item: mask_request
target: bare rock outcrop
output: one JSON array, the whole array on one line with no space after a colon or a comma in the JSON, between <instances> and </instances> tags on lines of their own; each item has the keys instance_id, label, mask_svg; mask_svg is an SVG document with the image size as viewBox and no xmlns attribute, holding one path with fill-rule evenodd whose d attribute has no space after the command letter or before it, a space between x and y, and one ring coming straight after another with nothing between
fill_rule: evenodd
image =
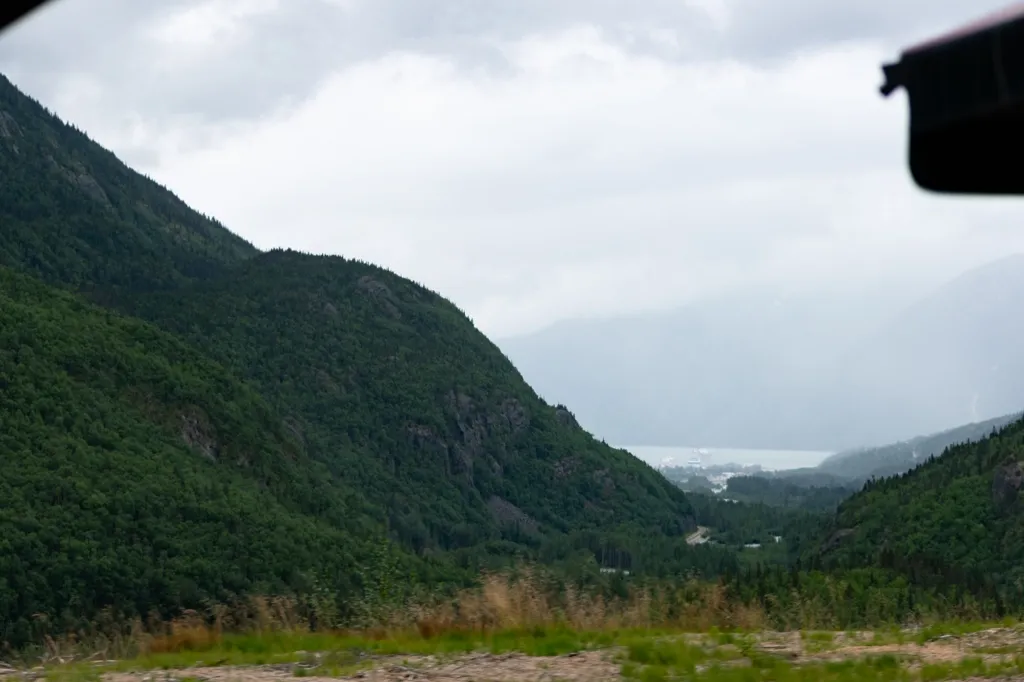
<instances>
[{"instance_id":1,"label":"bare rock outcrop","mask_svg":"<svg viewBox=\"0 0 1024 682\"><path fill-rule=\"evenodd\" d=\"M994 503L1000 507L1008 505L1016 500L1024 480L1024 469L1019 461L1008 459L995 468L992 485L992 495Z\"/></svg>"}]
</instances>

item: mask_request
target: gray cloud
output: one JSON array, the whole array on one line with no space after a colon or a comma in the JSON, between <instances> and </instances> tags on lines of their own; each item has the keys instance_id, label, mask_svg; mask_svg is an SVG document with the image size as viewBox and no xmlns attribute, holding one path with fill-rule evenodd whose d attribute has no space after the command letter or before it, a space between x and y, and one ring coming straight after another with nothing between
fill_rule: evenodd
<instances>
[{"instance_id":1,"label":"gray cloud","mask_svg":"<svg viewBox=\"0 0 1024 682\"><path fill-rule=\"evenodd\" d=\"M124 158L256 243L357 256L392 268L452 296L492 335L524 331L564 317L666 307L728 287L772 281L798 287L853 286L865 276L917 286L1023 245L1016 204L945 203L912 190L904 166L905 105L878 97L879 64L904 44L957 24L998 4L989 0L835 3L789 0L518 0L168 0L61 0L0 39L0 71Z\"/></svg>"},{"instance_id":2,"label":"gray cloud","mask_svg":"<svg viewBox=\"0 0 1024 682\"><path fill-rule=\"evenodd\" d=\"M805 0L778 0L768 3L757 0L731 0L730 5L735 20L728 33L729 52L751 58L771 58L799 49L818 47L838 42L871 40L883 45L894 52L898 49L930 37L934 31L943 32L1005 5L1005 0L905 0L898 2L883 0L864 0L860 2L809 2Z\"/></svg>"},{"instance_id":3,"label":"gray cloud","mask_svg":"<svg viewBox=\"0 0 1024 682\"><path fill-rule=\"evenodd\" d=\"M305 99L332 68L355 56L347 44L343 8L316 0L289 0L282 8L244 18L237 23L245 30L235 44L216 53L216 58L203 61L173 60L174 46L162 49L156 45L151 30L178 12L203 4L190 0L172 0L156 3L115 0L57 0L52 7L41 10L0 40L0 67L27 90L46 100L56 98L70 77L91 77L104 91L104 95L124 108L163 120L186 116L205 122L255 118L285 102Z\"/></svg>"},{"instance_id":4,"label":"gray cloud","mask_svg":"<svg viewBox=\"0 0 1024 682\"><path fill-rule=\"evenodd\" d=\"M309 96L333 70L358 61L377 58L392 51L404 50L450 56L467 68L485 67L499 73L507 64L493 43L584 24L601 27L609 38L633 50L681 60L728 57L757 62L781 58L798 51L842 41L877 40L893 49L903 42L923 37L933 27L948 27L1001 4L998 0L921 0L898 3L870 0L854 3L829 3L788 0L766 3L759 0L520 0L512 3L505 0L287 0L266 11L238 20L245 32L231 48L218 51L215 59L160 67L160 49L154 46L150 29L178 12L203 5L195 0L171 0L155 3L127 0L58 0L6 34L0 42L0 67L26 89L45 99L53 99L70 74L94 76L109 97L128 109L163 119L186 116L203 121L247 119ZM713 16L721 14L727 22L717 27Z\"/></svg>"}]
</instances>

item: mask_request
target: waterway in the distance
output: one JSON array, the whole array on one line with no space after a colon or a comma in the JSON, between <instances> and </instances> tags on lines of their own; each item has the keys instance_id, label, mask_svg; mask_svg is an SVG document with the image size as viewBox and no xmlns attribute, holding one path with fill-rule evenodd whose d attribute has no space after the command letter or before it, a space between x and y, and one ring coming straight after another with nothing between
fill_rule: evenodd
<instances>
[{"instance_id":1,"label":"waterway in the distance","mask_svg":"<svg viewBox=\"0 0 1024 682\"><path fill-rule=\"evenodd\" d=\"M685 466L688 460L695 456L699 456L702 466L718 466L728 464L759 465L766 470L781 470L816 466L832 453L825 451L717 448L701 448L689 446L668 447L664 446L620 446L652 466Z\"/></svg>"}]
</instances>

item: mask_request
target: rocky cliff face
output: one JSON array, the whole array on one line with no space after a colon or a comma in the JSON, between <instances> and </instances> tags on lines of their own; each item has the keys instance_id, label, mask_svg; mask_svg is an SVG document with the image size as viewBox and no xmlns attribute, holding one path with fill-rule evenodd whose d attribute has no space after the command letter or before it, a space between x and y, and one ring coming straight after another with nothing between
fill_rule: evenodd
<instances>
[{"instance_id":1,"label":"rocky cliff face","mask_svg":"<svg viewBox=\"0 0 1024 682\"><path fill-rule=\"evenodd\" d=\"M993 475L992 490L993 501L999 507L1004 508L1015 502L1024 479L1024 469L1021 462L1009 458L996 468Z\"/></svg>"},{"instance_id":2,"label":"rocky cliff face","mask_svg":"<svg viewBox=\"0 0 1024 682\"><path fill-rule=\"evenodd\" d=\"M611 529L631 525L657 536L678 537L695 528L689 503L681 491L632 455L599 442L580 427L568 407L547 405L525 383L507 359L456 307L436 294L379 268L339 258L276 251L253 258L233 274L170 293L146 294L125 299L123 309L180 334L260 387L283 412L296 418L313 455L380 504L400 536L406 533L422 546L449 549L512 537L504 529L510 519L548 535L583 529Z\"/></svg>"}]
</instances>

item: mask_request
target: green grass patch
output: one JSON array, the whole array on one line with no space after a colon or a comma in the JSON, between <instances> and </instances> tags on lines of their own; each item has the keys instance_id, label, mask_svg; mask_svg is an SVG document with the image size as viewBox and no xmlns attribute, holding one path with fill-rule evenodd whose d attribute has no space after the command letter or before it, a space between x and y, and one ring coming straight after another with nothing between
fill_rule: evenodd
<instances>
[{"instance_id":1,"label":"green grass patch","mask_svg":"<svg viewBox=\"0 0 1024 682\"><path fill-rule=\"evenodd\" d=\"M295 677L342 677L349 676L372 666L372 660L367 657L361 655L359 651L351 650L339 650L325 654L317 653L308 655L306 660L296 665L292 672Z\"/></svg>"},{"instance_id":2,"label":"green grass patch","mask_svg":"<svg viewBox=\"0 0 1024 682\"><path fill-rule=\"evenodd\" d=\"M801 665L795 665L777 657L766 655L755 655L747 659L728 661L700 657L695 651L680 654L678 660L650 659L646 662L633 659L631 651L630 658L622 665L622 675L628 679L649 682L660 680L688 679L713 682L916 682L912 674L895 656L878 656L854 661Z\"/></svg>"},{"instance_id":3,"label":"green grass patch","mask_svg":"<svg viewBox=\"0 0 1024 682\"><path fill-rule=\"evenodd\" d=\"M757 649L759 634L711 629L704 634L649 630L576 631L566 627L553 626L503 630L495 632L455 631L426 637L412 632L376 638L348 633L313 633L289 632L230 634L172 653L155 653L104 665L80 663L48 668L45 677L51 682L98 682L102 672L158 669L186 671L197 666L292 664L295 677L342 677L372 666L378 658L388 656L432 656L444 659L482 650L495 654L518 652L533 656L556 656L588 650L622 647L622 674L628 679L649 682L684 678L712 682L799 682L817 680L828 682L928 682L976 677L987 678L1024 673L1024 656L1005 655L999 660L986 660L979 655L954 663L930 663L911 667L902 656L876 655L839 662L797 663ZM845 632L844 643L886 644L923 643L947 634L958 636L1005 624L953 622L936 624L913 632L896 628L873 631L870 640ZM814 653L836 648L838 633L827 631L800 631L804 651ZM976 654L1019 654L1020 647L1004 646L976 650Z\"/></svg>"},{"instance_id":4,"label":"green grass patch","mask_svg":"<svg viewBox=\"0 0 1024 682\"><path fill-rule=\"evenodd\" d=\"M801 631L800 635L801 637L803 648L806 653L821 653L835 648L836 633L827 631Z\"/></svg>"},{"instance_id":5,"label":"green grass patch","mask_svg":"<svg viewBox=\"0 0 1024 682\"><path fill-rule=\"evenodd\" d=\"M915 635L908 631L895 626L891 626L887 628L874 630L870 638L862 642L864 646L901 645L915 641Z\"/></svg>"},{"instance_id":6,"label":"green grass patch","mask_svg":"<svg viewBox=\"0 0 1024 682\"><path fill-rule=\"evenodd\" d=\"M45 670L45 679L49 682L100 682L100 671L96 666L82 663L75 663L49 668Z\"/></svg>"},{"instance_id":7,"label":"green grass patch","mask_svg":"<svg viewBox=\"0 0 1024 682\"><path fill-rule=\"evenodd\" d=\"M922 644L946 635L957 636L967 635L993 628L1014 628L1019 624L1015 619L1007 618L999 622L981 622L977 621L953 622L947 622L931 624L922 628L916 635L916 641Z\"/></svg>"},{"instance_id":8,"label":"green grass patch","mask_svg":"<svg viewBox=\"0 0 1024 682\"><path fill-rule=\"evenodd\" d=\"M646 630L577 631L562 627L536 627L486 633L466 631L450 632L431 637L424 637L417 634L394 634L382 639L339 633L300 633L226 634L218 642L170 653L150 653L103 666L102 670L125 671L155 669L184 669L201 666L232 666L294 663L301 676L310 676L313 669L323 671L348 668L372 657L399 655L430 655L444 657L482 651L493 653L519 652L533 656L555 656L587 650L616 646L627 640L677 636L675 632ZM723 639L735 639L737 635L727 635Z\"/></svg>"},{"instance_id":9,"label":"green grass patch","mask_svg":"<svg viewBox=\"0 0 1024 682\"><path fill-rule=\"evenodd\" d=\"M954 663L930 663L921 665L919 681L924 682L936 682L942 680L959 680L971 678L998 678L1014 675L1024 674L1024 656L992 661L986 661L978 656L973 656Z\"/></svg>"},{"instance_id":10,"label":"green grass patch","mask_svg":"<svg viewBox=\"0 0 1024 682\"><path fill-rule=\"evenodd\" d=\"M707 636L708 640L720 646L729 646L742 647L749 644L751 640L752 634L745 631L736 629L723 631L716 627L713 627L708 630Z\"/></svg>"},{"instance_id":11,"label":"green grass patch","mask_svg":"<svg viewBox=\"0 0 1024 682\"><path fill-rule=\"evenodd\" d=\"M986 646L973 648L972 650L975 654L1006 655L1019 653L1023 650L1021 646L1016 646L1007 645L1003 646Z\"/></svg>"},{"instance_id":12,"label":"green grass patch","mask_svg":"<svg viewBox=\"0 0 1024 682\"><path fill-rule=\"evenodd\" d=\"M1024 656L988 661L979 656L968 657L954 663L927 663L914 667L909 666L910 661L897 655L885 654L834 662L796 664L776 656L754 652L743 658L724 657L700 647L680 642L636 642L628 647L620 670L626 679L647 682L687 679L699 682L941 682L974 678L994 679L1024 673Z\"/></svg>"}]
</instances>

